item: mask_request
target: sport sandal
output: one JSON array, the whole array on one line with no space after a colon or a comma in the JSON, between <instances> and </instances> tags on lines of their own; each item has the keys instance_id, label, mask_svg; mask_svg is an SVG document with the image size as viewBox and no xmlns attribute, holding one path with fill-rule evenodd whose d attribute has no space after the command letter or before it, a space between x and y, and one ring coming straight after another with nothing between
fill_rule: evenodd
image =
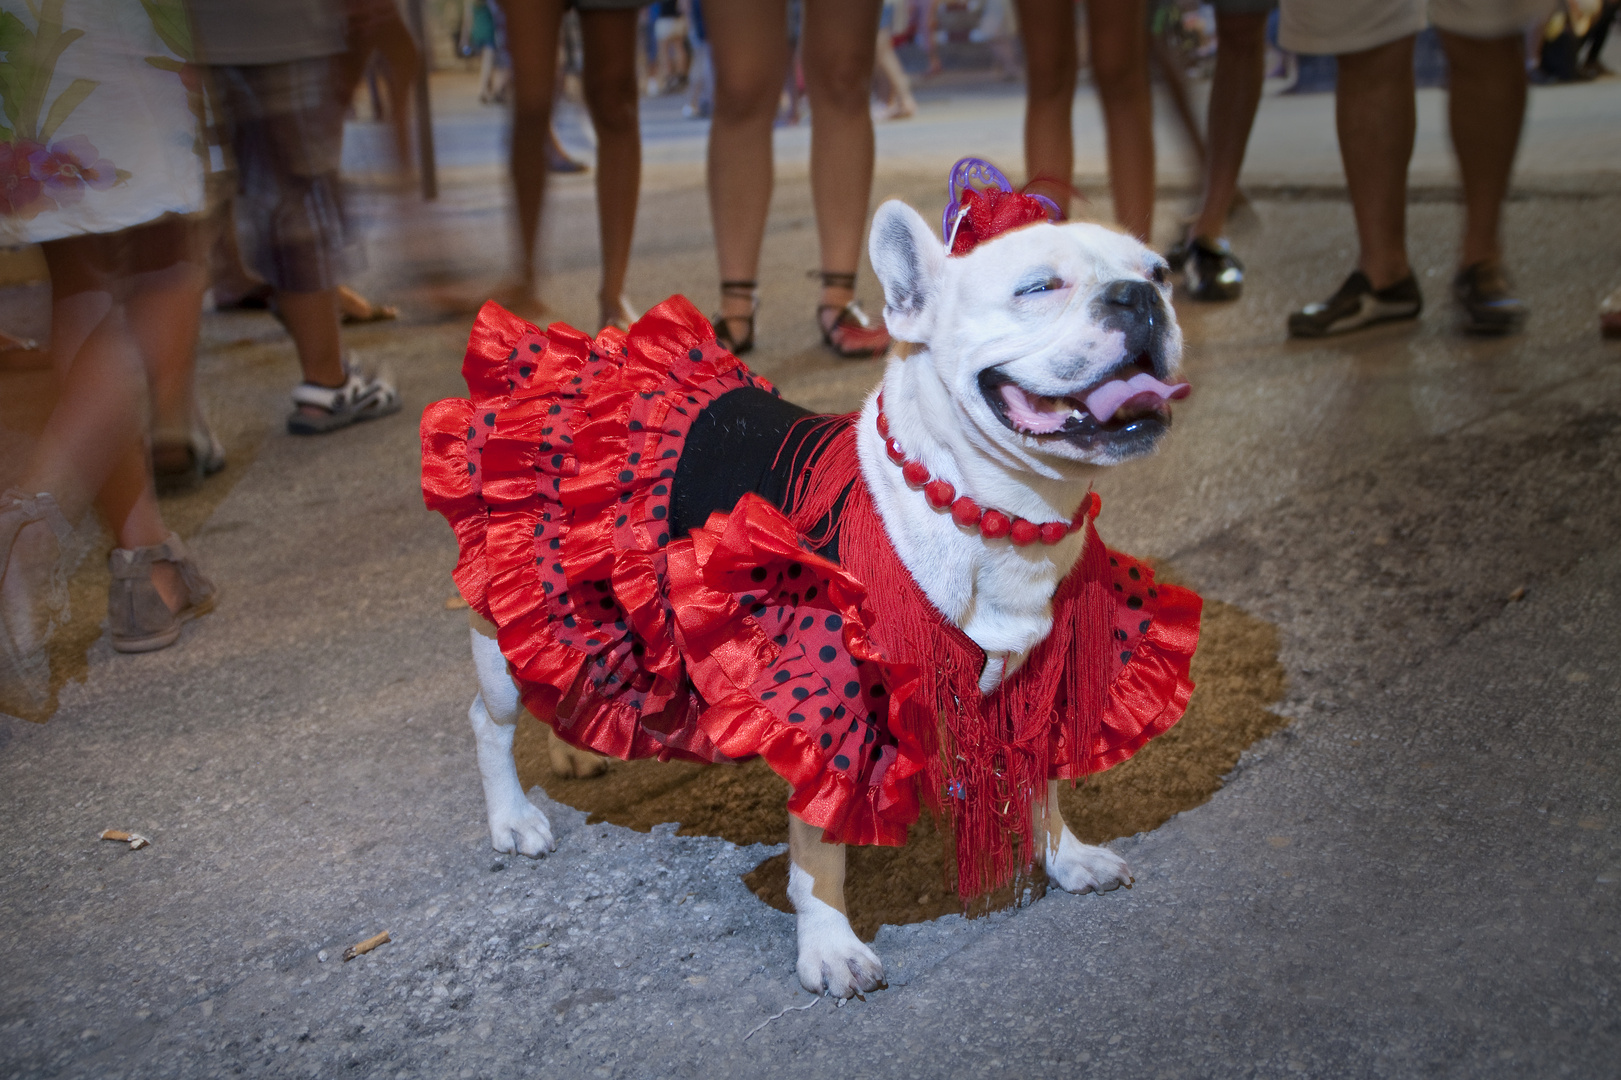
<instances>
[{"instance_id":1,"label":"sport sandal","mask_svg":"<svg viewBox=\"0 0 1621 1080\"><path fill-rule=\"evenodd\" d=\"M745 298L751 302L748 316L727 316L719 313L711 320L718 342L734 356L743 356L754 349L755 317L759 306L757 282L750 280L721 281L722 297ZM744 321L747 327L745 335L740 338L733 335L730 324L735 321Z\"/></svg>"},{"instance_id":2,"label":"sport sandal","mask_svg":"<svg viewBox=\"0 0 1621 1080\"><path fill-rule=\"evenodd\" d=\"M855 299L842 306L826 304L817 307L817 320L825 344L843 359L865 359L888 349L892 338L881 322L875 325ZM855 272L836 272L820 271L821 285L826 288L854 289L856 276Z\"/></svg>"},{"instance_id":3,"label":"sport sandal","mask_svg":"<svg viewBox=\"0 0 1621 1080\"><path fill-rule=\"evenodd\" d=\"M400 396L392 380L386 376L364 370L350 357L345 359L346 382L338 387L327 387L307 382L300 383L292 392L294 410L288 417L287 426L290 433L301 435L328 433L362 421L383 417L398 411L401 406ZM306 406L315 411L304 412Z\"/></svg>"},{"instance_id":4,"label":"sport sandal","mask_svg":"<svg viewBox=\"0 0 1621 1080\"><path fill-rule=\"evenodd\" d=\"M172 532L164 543L135 549L114 549L108 558L112 579L108 599L108 620L113 649L122 653L138 653L158 650L174 643L180 635L183 623L212 609L216 588L203 574L179 537ZM185 593L184 602L179 611L171 610L152 581L153 563L170 562L177 568Z\"/></svg>"}]
</instances>

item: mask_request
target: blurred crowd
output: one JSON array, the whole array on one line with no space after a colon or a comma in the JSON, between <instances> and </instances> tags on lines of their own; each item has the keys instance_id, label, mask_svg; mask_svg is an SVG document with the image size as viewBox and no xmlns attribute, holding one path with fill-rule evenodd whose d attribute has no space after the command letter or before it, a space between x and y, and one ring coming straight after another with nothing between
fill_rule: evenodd
<instances>
[{"instance_id":1,"label":"blurred crowd","mask_svg":"<svg viewBox=\"0 0 1621 1080\"><path fill-rule=\"evenodd\" d=\"M1424 301L1407 256L1405 211L1415 126L1414 44L1432 32L1446 60L1450 126L1465 205L1451 296L1464 332L1513 334L1529 317L1507 270L1499 227L1531 81L1580 81L1608 75L1600 58L1620 0L891 0L444 0L425 15L423 0L0 0L0 246L40 245L50 276L50 336L40 355L58 381L54 410L0 500L0 711L33 716L49 700L49 637L65 617L67 554L77 524L94 510L114 539L106 625L117 651L163 649L212 604L215 588L161 514L158 488L196 484L225 465L196 393L195 358L203 304L268 308L287 331L299 363L285 421L290 434L315 437L398 412L401 398L391 378L344 349L343 323L391 318L395 311L349 289L363 254L339 184L345 118L360 95L389 120L395 164L408 173L417 157L431 40L448 26L454 51L478 68L479 100L510 110L515 265L495 297L521 314L539 312L538 250L548 174L588 168L565 152L551 126L560 86L575 85L593 126L601 268L597 326L628 327L638 314L625 289L641 184L641 103L646 95L684 95L684 115L708 120L707 178L717 261L714 332L738 356L754 348L761 256L773 183L773 127L809 121L820 297L807 316L831 353L858 361L885 353L890 333L855 298L875 161L874 121L904 121L919 109L915 83L943 76L951 49L981 48L996 76L1025 82L1024 189L1074 211L1072 111L1082 76L1094 84L1104 123L1113 220L1148 242L1155 212L1154 77L1158 76L1201 165L1201 199L1166 254L1189 299L1221 303L1241 296L1246 269L1226 238L1247 143L1267 78L1290 85L1304 56L1336 58L1336 126L1356 228L1357 255L1340 289L1287 315L1289 334L1316 338L1419 315ZM1621 335L1620 296L1600 314L1604 333ZM1207 108L1192 107L1188 79L1210 79Z\"/></svg>"}]
</instances>

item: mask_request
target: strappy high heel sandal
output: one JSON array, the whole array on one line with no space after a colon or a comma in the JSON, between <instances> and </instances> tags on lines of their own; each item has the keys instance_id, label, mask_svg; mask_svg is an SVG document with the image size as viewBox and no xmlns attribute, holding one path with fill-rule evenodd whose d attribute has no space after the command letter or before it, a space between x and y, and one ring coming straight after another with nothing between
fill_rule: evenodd
<instances>
[{"instance_id":1,"label":"strappy high heel sandal","mask_svg":"<svg viewBox=\"0 0 1621 1080\"><path fill-rule=\"evenodd\" d=\"M817 307L817 319L825 344L842 358L857 359L868 358L887 349L891 341L889 333L880 320L876 325L853 298L843 306L824 304ZM855 272L835 272L821 271L819 274L823 288L838 288L854 290L856 276Z\"/></svg>"},{"instance_id":2,"label":"strappy high heel sandal","mask_svg":"<svg viewBox=\"0 0 1621 1080\"><path fill-rule=\"evenodd\" d=\"M717 339L732 355L741 357L754 348L754 321L758 306L758 295L757 282L751 280L745 281L721 281L721 292L723 297L745 297L752 302L748 316L727 316L719 313L712 320ZM730 328L730 322L745 319L747 326L746 337L735 338Z\"/></svg>"}]
</instances>

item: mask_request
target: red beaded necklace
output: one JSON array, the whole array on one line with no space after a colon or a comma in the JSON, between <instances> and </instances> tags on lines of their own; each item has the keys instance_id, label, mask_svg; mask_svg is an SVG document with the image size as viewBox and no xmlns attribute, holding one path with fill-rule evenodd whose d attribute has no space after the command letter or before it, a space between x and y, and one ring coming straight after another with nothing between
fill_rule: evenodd
<instances>
[{"instance_id":1,"label":"red beaded necklace","mask_svg":"<svg viewBox=\"0 0 1621 1080\"><path fill-rule=\"evenodd\" d=\"M1016 546L1024 546L1038 540L1047 545L1056 545L1067 535L1084 528L1089 510L1097 496L1089 491L1070 522L1057 521L1038 524L994 509L982 509L972 498L957 495L954 486L947 481L933 478L927 467L918 460L908 459L898 440L891 436L880 392L876 422L877 431L884 440L887 456L901 468L903 477L910 486L921 489L928 504L935 509L949 509L954 522L963 527L977 530L985 539L997 539L1007 535Z\"/></svg>"}]
</instances>

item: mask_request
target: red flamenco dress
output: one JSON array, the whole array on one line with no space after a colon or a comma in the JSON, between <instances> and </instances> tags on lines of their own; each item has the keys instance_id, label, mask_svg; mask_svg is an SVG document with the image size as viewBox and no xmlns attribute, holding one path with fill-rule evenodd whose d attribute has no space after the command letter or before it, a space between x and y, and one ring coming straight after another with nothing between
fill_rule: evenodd
<instances>
[{"instance_id":1,"label":"red flamenco dress","mask_svg":"<svg viewBox=\"0 0 1621 1080\"><path fill-rule=\"evenodd\" d=\"M954 823L961 893L968 898L1010 880L1034 862L1031 816L1051 777L1072 779L1116 765L1182 717L1192 686L1187 671L1197 642L1200 599L1188 590L1155 583L1150 568L1104 547L1091 523L1098 500L1088 499L1085 554L1054 595L1054 629L1024 666L988 696L976 689L985 655L931 606L887 542L856 462L855 417L813 416L787 403L717 343L711 325L683 297L660 304L625 334L610 328L593 339L560 323L541 330L489 303L474 325L463 369L470 397L436 402L422 416L423 486L427 505L447 517L460 543L457 586L472 608L492 622L527 709L571 744L613 757L729 763L759 755L792 786L789 810L839 843L901 845L924 802Z\"/></svg>"}]
</instances>

